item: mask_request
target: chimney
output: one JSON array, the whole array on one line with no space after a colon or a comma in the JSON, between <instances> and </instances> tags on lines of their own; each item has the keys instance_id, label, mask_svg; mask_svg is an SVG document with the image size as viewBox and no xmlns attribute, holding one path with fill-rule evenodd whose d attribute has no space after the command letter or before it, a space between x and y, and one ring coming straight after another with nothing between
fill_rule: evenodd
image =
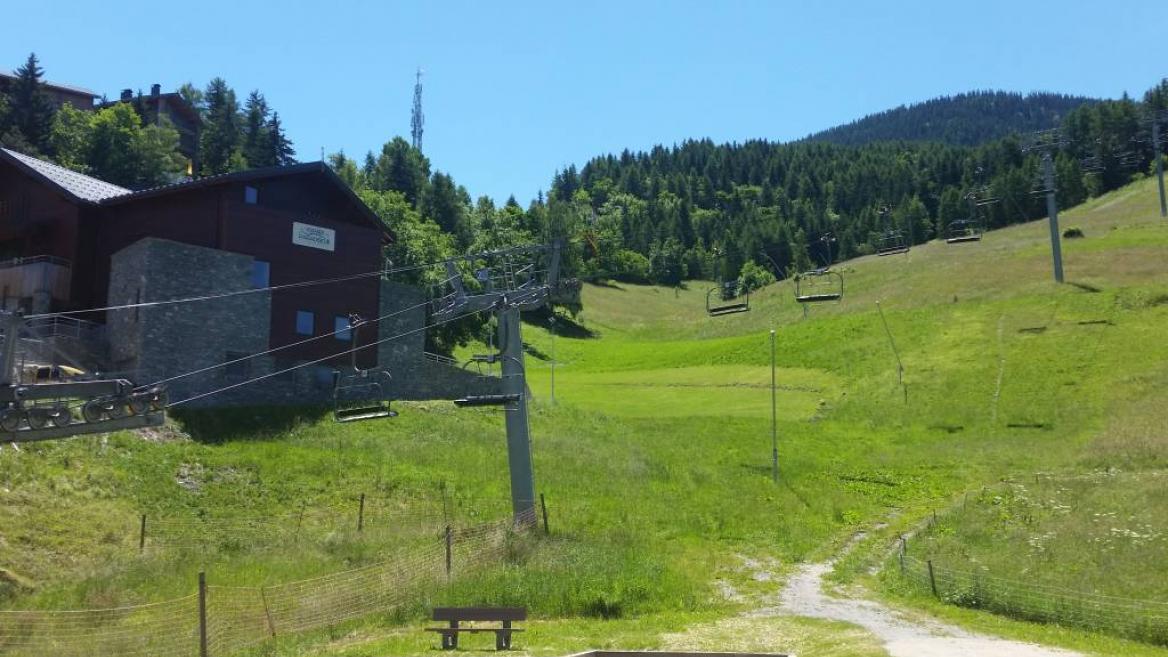
<instances>
[{"instance_id":1,"label":"chimney","mask_svg":"<svg viewBox=\"0 0 1168 657\"><path fill-rule=\"evenodd\" d=\"M151 96L156 97L160 96L161 90L161 86L158 82L151 85Z\"/></svg>"},{"instance_id":2,"label":"chimney","mask_svg":"<svg viewBox=\"0 0 1168 657\"><path fill-rule=\"evenodd\" d=\"M127 88L122 90L120 98L121 101L130 101L133 97L133 93L132 89Z\"/></svg>"}]
</instances>

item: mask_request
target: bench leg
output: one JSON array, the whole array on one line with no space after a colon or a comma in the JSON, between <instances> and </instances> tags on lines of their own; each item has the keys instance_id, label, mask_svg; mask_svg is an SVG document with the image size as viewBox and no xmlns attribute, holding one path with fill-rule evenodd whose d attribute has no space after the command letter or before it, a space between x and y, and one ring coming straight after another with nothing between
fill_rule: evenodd
<instances>
[{"instance_id":1,"label":"bench leg","mask_svg":"<svg viewBox=\"0 0 1168 657\"><path fill-rule=\"evenodd\" d=\"M510 632L502 631L496 631L496 650L498 651L510 649Z\"/></svg>"},{"instance_id":2,"label":"bench leg","mask_svg":"<svg viewBox=\"0 0 1168 657\"><path fill-rule=\"evenodd\" d=\"M442 633L442 650L452 650L457 648L458 638L457 633Z\"/></svg>"}]
</instances>

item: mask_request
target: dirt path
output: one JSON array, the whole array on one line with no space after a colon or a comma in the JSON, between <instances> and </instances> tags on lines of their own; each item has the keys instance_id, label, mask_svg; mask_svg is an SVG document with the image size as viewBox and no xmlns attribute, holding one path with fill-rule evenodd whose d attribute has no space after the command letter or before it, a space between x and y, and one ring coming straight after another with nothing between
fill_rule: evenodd
<instances>
[{"instance_id":1,"label":"dirt path","mask_svg":"<svg viewBox=\"0 0 1168 657\"><path fill-rule=\"evenodd\" d=\"M833 566L832 561L802 566L790 578L782 591L780 605L776 608L755 612L760 614L779 612L802 616L849 622L860 626L879 637L891 657L1080 657L1080 653L971 633L961 628L930 619L909 618L877 602L863 599L830 596L823 592L823 579Z\"/></svg>"}]
</instances>

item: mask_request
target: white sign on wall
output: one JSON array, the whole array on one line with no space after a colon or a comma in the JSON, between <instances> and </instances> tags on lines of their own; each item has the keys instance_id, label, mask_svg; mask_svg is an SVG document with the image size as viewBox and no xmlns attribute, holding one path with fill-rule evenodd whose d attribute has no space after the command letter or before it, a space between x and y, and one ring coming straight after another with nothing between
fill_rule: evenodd
<instances>
[{"instance_id":1,"label":"white sign on wall","mask_svg":"<svg viewBox=\"0 0 1168 657\"><path fill-rule=\"evenodd\" d=\"M297 222L293 222L292 244L329 251L335 251L335 230Z\"/></svg>"}]
</instances>

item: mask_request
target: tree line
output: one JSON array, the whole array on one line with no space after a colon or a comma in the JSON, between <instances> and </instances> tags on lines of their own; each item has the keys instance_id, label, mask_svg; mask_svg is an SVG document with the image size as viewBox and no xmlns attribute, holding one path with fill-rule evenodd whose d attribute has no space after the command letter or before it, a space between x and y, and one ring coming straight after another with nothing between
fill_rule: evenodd
<instances>
[{"instance_id":1,"label":"tree line","mask_svg":"<svg viewBox=\"0 0 1168 657\"><path fill-rule=\"evenodd\" d=\"M863 117L855 121L810 135L806 139L812 141L825 141L839 145L858 146L878 141L931 141L957 145L974 146L1013 134L1053 128L1068 114L1082 105L1098 101L1087 97L1048 93L1021 94L1001 91L983 90L936 98L907 106L901 106Z\"/></svg>"},{"instance_id":2,"label":"tree line","mask_svg":"<svg viewBox=\"0 0 1168 657\"><path fill-rule=\"evenodd\" d=\"M903 140L879 141L852 146L816 141L777 143L760 140L718 145L709 140L691 140L675 146L596 157L578 169L573 165L555 174L544 210L551 219L561 217L563 235L594 235L603 248L585 251L576 264L581 275L674 285L686 279L711 279L766 283L768 274L778 277L873 252L883 237L897 231L914 245L946 234L955 222L973 219L990 229L1045 216L1044 200L1032 192L1038 184L1040 155L1022 152L1025 135L1013 134L974 146ZM1054 155L1059 205L1068 207L1123 185L1151 171L1154 151L1147 137L1149 111L1166 108L1168 82L1160 82L1139 101L1128 98L1079 104L1059 122L1066 142ZM975 208L970 195L999 202Z\"/></svg>"},{"instance_id":3,"label":"tree line","mask_svg":"<svg viewBox=\"0 0 1168 657\"><path fill-rule=\"evenodd\" d=\"M48 159L68 168L135 190L174 182L186 176L212 175L258 167L294 164L295 152L277 113L258 90L251 92L241 108L234 92L222 78L215 77L203 90L187 83L178 91L199 115L202 125L197 151L197 172L179 150L179 133L164 115L154 124L147 117L141 92L127 102L107 103L104 98L99 107L75 107L67 102L58 109L45 90L44 72L34 52L17 71L7 93L0 93L0 145L37 157Z\"/></svg>"}]
</instances>

